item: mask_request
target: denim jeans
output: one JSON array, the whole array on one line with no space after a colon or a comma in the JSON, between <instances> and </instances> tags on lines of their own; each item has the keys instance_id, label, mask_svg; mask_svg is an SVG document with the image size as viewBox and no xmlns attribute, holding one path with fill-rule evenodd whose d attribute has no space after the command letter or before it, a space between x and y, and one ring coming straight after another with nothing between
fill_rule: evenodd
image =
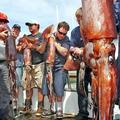
<instances>
[{"instance_id":1,"label":"denim jeans","mask_svg":"<svg viewBox=\"0 0 120 120\"><path fill-rule=\"evenodd\" d=\"M23 66L17 66L16 69L16 83L17 87L22 87L22 83L23 71Z\"/></svg>"},{"instance_id":2,"label":"denim jeans","mask_svg":"<svg viewBox=\"0 0 120 120\"><path fill-rule=\"evenodd\" d=\"M10 100L11 96L10 98L10 82L8 76L8 70L7 63L4 61L0 61L0 117L4 115L5 114L7 116L9 110Z\"/></svg>"},{"instance_id":3,"label":"denim jeans","mask_svg":"<svg viewBox=\"0 0 120 120\"><path fill-rule=\"evenodd\" d=\"M77 81L76 85L77 83L76 88L77 86L78 101L79 113L78 114L82 116L86 116L86 118L89 114L87 109L88 105L88 100L87 96L82 94L80 90L79 81L80 83L79 74L79 69L77 72ZM91 83L91 77L90 72L91 74L91 69L88 67L86 67L85 71L84 82L85 87L84 85L85 88L85 91L88 96L88 84Z\"/></svg>"}]
</instances>

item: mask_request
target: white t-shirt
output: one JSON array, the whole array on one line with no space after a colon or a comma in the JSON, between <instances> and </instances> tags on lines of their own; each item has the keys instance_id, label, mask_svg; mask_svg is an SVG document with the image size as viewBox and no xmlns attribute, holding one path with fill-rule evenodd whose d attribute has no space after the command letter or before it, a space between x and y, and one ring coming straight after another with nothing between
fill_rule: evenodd
<instances>
[{"instance_id":1,"label":"white t-shirt","mask_svg":"<svg viewBox=\"0 0 120 120\"><path fill-rule=\"evenodd\" d=\"M4 41L0 40L0 60L6 60L5 49L5 45Z\"/></svg>"}]
</instances>

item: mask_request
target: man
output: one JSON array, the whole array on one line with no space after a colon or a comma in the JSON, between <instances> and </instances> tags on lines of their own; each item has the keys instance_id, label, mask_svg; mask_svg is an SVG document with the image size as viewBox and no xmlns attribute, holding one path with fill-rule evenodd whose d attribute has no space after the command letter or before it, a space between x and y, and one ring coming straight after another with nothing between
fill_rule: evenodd
<instances>
[{"instance_id":1,"label":"man","mask_svg":"<svg viewBox=\"0 0 120 120\"><path fill-rule=\"evenodd\" d=\"M23 56L21 52L17 51L17 55L16 66L16 79L17 93L17 97L16 95L17 98L15 102L14 100L14 105L13 106L15 111L18 109L16 108L18 104L19 89L22 85L22 81L23 69ZM20 25L16 24L14 24L11 31L12 33L12 35L15 41L16 44L18 41L17 39L21 31L21 29Z\"/></svg>"},{"instance_id":2,"label":"man","mask_svg":"<svg viewBox=\"0 0 120 120\"><path fill-rule=\"evenodd\" d=\"M54 54L54 49L52 54L55 55L53 64L52 69L53 85L53 92L54 96L53 94L51 104L50 106L50 109L52 113L56 113L57 118L62 118L63 116L63 112L62 99L64 95L64 86L65 86L68 73L63 67L65 63L68 52L70 46L70 42L68 36L67 38L67 33L69 30L69 26L67 22L63 21L59 23L57 27L57 31L54 33L53 34L49 39L51 41L53 38L54 40L52 41L55 41L53 46L55 47L55 52ZM43 89L43 93L45 94L46 93L45 89ZM49 54L49 51L53 51L51 50L48 51Z\"/></svg>"},{"instance_id":3,"label":"man","mask_svg":"<svg viewBox=\"0 0 120 120\"><path fill-rule=\"evenodd\" d=\"M114 6L115 12L116 24L117 32L120 33L120 1L118 0L114 0Z\"/></svg>"},{"instance_id":4,"label":"man","mask_svg":"<svg viewBox=\"0 0 120 120\"><path fill-rule=\"evenodd\" d=\"M76 56L80 56L81 54L81 48L85 46L84 45L81 33L80 32L80 26L81 28L80 24L82 17L82 8L79 8L76 12L75 14L77 21L79 25L79 26L78 26L72 30L71 35L71 45L70 52L71 52ZM79 112L76 117L76 120L78 120L87 119L87 118L89 114L87 109L88 105L88 101L87 96L82 94L81 91L80 85L79 70L77 72L77 80L76 84L78 97L78 102ZM85 87L84 85L86 92L87 95L88 93L88 83L89 83L91 78L90 75L91 69L86 66L85 70L84 83Z\"/></svg>"},{"instance_id":5,"label":"man","mask_svg":"<svg viewBox=\"0 0 120 120\"><path fill-rule=\"evenodd\" d=\"M31 110L32 100L33 91L33 87L37 87L38 89L38 108L36 114L38 116L40 116L41 111L42 113L43 103L43 96L42 91L41 87L42 89L42 84L44 73L44 64L45 66L44 57L44 52L46 47L47 41L43 39L40 32L39 33L40 26L38 22L34 21L30 22L27 22L26 24L28 27L31 34L27 36L27 38L32 40L35 41L35 45L34 43L33 45L29 43L28 45L27 43L27 47L30 48L31 54L31 64L26 66L25 67L26 71L30 71L29 72L31 76L26 77L26 95L25 106L24 111L29 111Z\"/></svg>"},{"instance_id":6,"label":"man","mask_svg":"<svg viewBox=\"0 0 120 120\"><path fill-rule=\"evenodd\" d=\"M6 120L10 118L9 111L10 113L10 102L11 98L10 93L10 82L8 77L9 73L8 70L8 66L6 57L5 52L5 45L8 35L8 30L4 29L5 30L1 30L0 33L0 119L2 120ZM7 26L8 21L9 23L7 15L1 12L0 13L0 29L2 29L2 26Z\"/></svg>"},{"instance_id":7,"label":"man","mask_svg":"<svg viewBox=\"0 0 120 120\"><path fill-rule=\"evenodd\" d=\"M16 39L17 39L21 31L21 26L18 24L14 24L11 31L12 31L12 35L16 41Z\"/></svg>"},{"instance_id":8,"label":"man","mask_svg":"<svg viewBox=\"0 0 120 120\"><path fill-rule=\"evenodd\" d=\"M118 0L114 0L114 6L115 12L116 24L117 32L118 46L118 56L116 62L118 71L119 74L120 71L120 40L119 42L120 38L120 1ZM118 104L119 106L120 109L120 92L119 93L120 89L120 73L119 75L118 73L118 77L117 88L117 97L116 104Z\"/></svg>"}]
</instances>

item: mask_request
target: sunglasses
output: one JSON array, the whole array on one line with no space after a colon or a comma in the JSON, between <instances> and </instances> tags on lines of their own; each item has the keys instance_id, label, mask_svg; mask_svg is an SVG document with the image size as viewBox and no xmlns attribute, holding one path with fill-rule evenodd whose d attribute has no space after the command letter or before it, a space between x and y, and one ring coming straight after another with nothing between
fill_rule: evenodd
<instances>
[{"instance_id":1,"label":"sunglasses","mask_svg":"<svg viewBox=\"0 0 120 120\"><path fill-rule=\"evenodd\" d=\"M59 33L60 34L65 36L67 33L65 33L58 31Z\"/></svg>"}]
</instances>

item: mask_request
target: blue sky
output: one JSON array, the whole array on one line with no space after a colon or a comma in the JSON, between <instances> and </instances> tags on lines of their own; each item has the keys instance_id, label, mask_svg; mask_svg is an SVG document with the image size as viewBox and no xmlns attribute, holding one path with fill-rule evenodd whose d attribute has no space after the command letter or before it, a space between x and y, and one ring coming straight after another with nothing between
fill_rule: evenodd
<instances>
[{"instance_id":1,"label":"blue sky","mask_svg":"<svg viewBox=\"0 0 120 120\"><path fill-rule=\"evenodd\" d=\"M65 21L69 23L71 29L69 30L72 30L77 24L75 17L75 15L74 15L77 8L79 8L81 5L81 1L79 0L1 0L0 3L0 11L2 11L6 13L8 15L10 23L9 22L10 27L15 23L16 23L20 24L22 28L22 32L21 35L24 34L28 34L28 30L26 25L25 27L25 22L27 22L31 20L35 20L39 22L41 27L40 29L41 33L44 29L46 27L51 24L57 25L57 23L61 21ZM69 33L70 35L70 32Z\"/></svg>"}]
</instances>

